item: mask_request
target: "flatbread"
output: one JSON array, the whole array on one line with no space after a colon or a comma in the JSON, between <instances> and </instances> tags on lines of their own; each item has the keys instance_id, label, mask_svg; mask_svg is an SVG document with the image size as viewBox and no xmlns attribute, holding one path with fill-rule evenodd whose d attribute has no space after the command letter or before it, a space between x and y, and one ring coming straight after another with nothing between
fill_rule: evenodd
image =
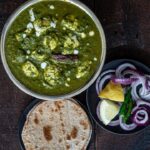
<instances>
[{"instance_id":1,"label":"flatbread","mask_svg":"<svg viewBox=\"0 0 150 150\"><path fill-rule=\"evenodd\" d=\"M79 104L71 100L59 100L57 101L44 101L35 106L29 113L23 128L22 135L22 139L26 150L85 150L89 142L89 140L91 136L91 125L87 115L86 115L85 111L81 108Z\"/></svg>"}]
</instances>

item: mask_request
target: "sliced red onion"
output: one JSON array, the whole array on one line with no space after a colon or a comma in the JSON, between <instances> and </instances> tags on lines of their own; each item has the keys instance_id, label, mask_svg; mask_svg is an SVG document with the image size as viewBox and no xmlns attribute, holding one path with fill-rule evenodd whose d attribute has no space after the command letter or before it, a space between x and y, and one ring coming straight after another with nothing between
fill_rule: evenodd
<instances>
[{"instance_id":1,"label":"sliced red onion","mask_svg":"<svg viewBox=\"0 0 150 150\"><path fill-rule=\"evenodd\" d=\"M142 89L140 93L140 95L146 95L148 91L146 87L146 83L147 81L146 77L143 76L142 78L142 76L138 79L140 79L142 85Z\"/></svg>"},{"instance_id":2,"label":"sliced red onion","mask_svg":"<svg viewBox=\"0 0 150 150\"><path fill-rule=\"evenodd\" d=\"M100 101L97 106L96 111L97 116L100 121L101 121L100 113L100 109L101 101Z\"/></svg>"},{"instance_id":3,"label":"sliced red onion","mask_svg":"<svg viewBox=\"0 0 150 150\"><path fill-rule=\"evenodd\" d=\"M123 85L129 85L137 80L137 78L120 78L112 77L111 80L115 83L119 83Z\"/></svg>"},{"instance_id":4,"label":"sliced red onion","mask_svg":"<svg viewBox=\"0 0 150 150\"><path fill-rule=\"evenodd\" d=\"M99 88L100 77L99 77L96 82L96 90L98 96L100 91Z\"/></svg>"},{"instance_id":5,"label":"sliced red onion","mask_svg":"<svg viewBox=\"0 0 150 150\"><path fill-rule=\"evenodd\" d=\"M145 82L140 81L136 83L137 84L132 85L132 91L133 89L132 93L133 99L138 100L138 99L142 99L150 102L150 91L146 89L145 84ZM142 85L141 90L140 88L139 92L138 94L137 87L139 86Z\"/></svg>"},{"instance_id":6,"label":"sliced red onion","mask_svg":"<svg viewBox=\"0 0 150 150\"><path fill-rule=\"evenodd\" d=\"M150 107L150 103L142 100L139 100L136 102L137 106L138 107L142 105L146 105L146 106Z\"/></svg>"},{"instance_id":7,"label":"sliced red onion","mask_svg":"<svg viewBox=\"0 0 150 150\"><path fill-rule=\"evenodd\" d=\"M142 75L135 69L128 69L124 71L123 71L122 75L124 76L122 77L128 76L129 77L133 76L137 77Z\"/></svg>"},{"instance_id":8,"label":"sliced red onion","mask_svg":"<svg viewBox=\"0 0 150 150\"><path fill-rule=\"evenodd\" d=\"M102 89L99 88L100 83L103 77L107 75L115 73L115 70L106 70L108 71L104 71L98 78L96 82L96 91L98 95L99 93Z\"/></svg>"},{"instance_id":9,"label":"sliced red onion","mask_svg":"<svg viewBox=\"0 0 150 150\"><path fill-rule=\"evenodd\" d=\"M142 99L150 102L150 91L148 94L144 95L140 95Z\"/></svg>"},{"instance_id":10,"label":"sliced red onion","mask_svg":"<svg viewBox=\"0 0 150 150\"><path fill-rule=\"evenodd\" d=\"M130 114L132 114L140 107L144 108L143 107L145 108L148 107L148 109L146 110L150 111L150 103L142 100L138 100L137 102L136 100L136 106L132 109L132 113Z\"/></svg>"},{"instance_id":11,"label":"sliced red onion","mask_svg":"<svg viewBox=\"0 0 150 150\"><path fill-rule=\"evenodd\" d=\"M148 78L146 81L146 89L150 91L150 80Z\"/></svg>"},{"instance_id":12,"label":"sliced red onion","mask_svg":"<svg viewBox=\"0 0 150 150\"><path fill-rule=\"evenodd\" d=\"M104 87L106 82L110 80L113 75L111 74L104 76L101 80L99 84L99 91L103 91L102 90Z\"/></svg>"},{"instance_id":13,"label":"sliced red onion","mask_svg":"<svg viewBox=\"0 0 150 150\"><path fill-rule=\"evenodd\" d=\"M150 91L150 81L148 81L148 86Z\"/></svg>"},{"instance_id":14,"label":"sliced red onion","mask_svg":"<svg viewBox=\"0 0 150 150\"><path fill-rule=\"evenodd\" d=\"M150 100L150 96L149 98L150 94L150 93L146 88L145 86L146 78L141 76L137 78L139 78L139 79L131 84L132 89L131 92L132 98L136 101L142 98L146 100ZM139 89L139 93L138 91L138 87L141 86L141 88Z\"/></svg>"},{"instance_id":15,"label":"sliced red onion","mask_svg":"<svg viewBox=\"0 0 150 150\"><path fill-rule=\"evenodd\" d=\"M145 87L142 86L139 90L139 94L140 98L142 95L146 95L147 93L147 89L146 91Z\"/></svg>"},{"instance_id":16,"label":"sliced red onion","mask_svg":"<svg viewBox=\"0 0 150 150\"><path fill-rule=\"evenodd\" d=\"M120 78L122 78L123 77L122 72L128 68L132 69L136 69L137 68L133 65L129 63L125 63L121 65L116 69L116 76Z\"/></svg>"},{"instance_id":17,"label":"sliced red onion","mask_svg":"<svg viewBox=\"0 0 150 150\"><path fill-rule=\"evenodd\" d=\"M149 86L150 82L148 77L146 77L148 76L144 77L142 86L143 88L142 92L141 90L139 94L141 98L150 102L150 90ZM140 79L142 79L141 77Z\"/></svg>"},{"instance_id":18,"label":"sliced red onion","mask_svg":"<svg viewBox=\"0 0 150 150\"><path fill-rule=\"evenodd\" d=\"M133 112L133 119L132 119L134 123L138 125L139 126L144 126L148 125L149 121L149 116L148 112L144 109L139 107L138 109Z\"/></svg>"},{"instance_id":19,"label":"sliced red onion","mask_svg":"<svg viewBox=\"0 0 150 150\"><path fill-rule=\"evenodd\" d=\"M132 89L132 96L134 100L137 100L141 98L144 100L150 101L150 88L148 88L148 87L150 83L150 81L148 75L144 76L138 76L136 77L140 79L138 80L131 85ZM138 89L139 85L140 86L141 86L140 90L139 88L139 93L137 89Z\"/></svg>"},{"instance_id":20,"label":"sliced red onion","mask_svg":"<svg viewBox=\"0 0 150 150\"><path fill-rule=\"evenodd\" d=\"M99 76L102 77L106 75L106 74L110 74L115 73L115 70L114 69L110 69L110 70L105 71Z\"/></svg>"},{"instance_id":21,"label":"sliced red onion","mask_svg":"<svg viewBox=\"0 0 150 150\"><path fill-rule=\"evenodd\" d=\"M146 79L146 89L150 91L150 75L145 75Z\"/></svg>"},{"instance_id":22,"label":"sliced red onion","mask_svg":"<svg viewBox=\"0 0 150 150\"><path fill-rule=\"evenodd\" d=\"M132 89L131 88L131 93L133 100L137 101L137 100L141 99L140 98L138 94L137 87L142 83L140 82L139 81L139 80L131 85Z\"/></svg>"},{"instance_id":23,"label":"sliced red onion","mask_svg":"<svg viewBox=\"0 0 150 150\"><path fill-rule=\"evenodd\" d=\"M120 123L119 119L117 120L112 121L107 125L112 126L118 126Z\"/></svg>"},{"instance_id":24,"label":"sliced red onion","mask_svg":"<svg viewBox=\"0 0 150 150\"><path fill-rule=\"evenodd\" d=\"M121 115L119 118L120 122L120 126L123 130L128 131L134 130L137 126L135 123L129 124L124 123L123 121L123 117Z\"/></svg>"}]
</instances>

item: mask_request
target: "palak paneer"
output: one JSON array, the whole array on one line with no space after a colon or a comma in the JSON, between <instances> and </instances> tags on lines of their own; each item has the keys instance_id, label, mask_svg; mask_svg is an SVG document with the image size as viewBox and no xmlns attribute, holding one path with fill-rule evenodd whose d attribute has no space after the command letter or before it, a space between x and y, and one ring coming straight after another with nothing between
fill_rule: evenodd
<instances>
[{"instance_id":1,"label":"palak paneer","mask_svg":"<svg viewBox=\"0 0 150 150\"><path fill-rule=\"evenodd\" d=\"M35 92L40 94L49 95L57 95L66 94L78 89L82 87L90 80L92 76L96 71L100 63L101 53L101 39L99 31L91 17L85 12L78 7L68 2L62 1L41 1L29 7L19 14L12 24L7 34L5 46L5 51L7 62L13 75L26 87Z\"/></svg>"}]
</instances>

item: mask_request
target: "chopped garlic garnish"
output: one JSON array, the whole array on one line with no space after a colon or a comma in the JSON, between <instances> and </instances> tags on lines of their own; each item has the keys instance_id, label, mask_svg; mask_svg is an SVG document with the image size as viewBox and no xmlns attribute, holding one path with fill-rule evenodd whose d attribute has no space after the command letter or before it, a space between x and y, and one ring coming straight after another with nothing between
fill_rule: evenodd
<instances>
[{"instance_id":1,"label":"chopped garlic garnish","mask_svg":"<svg viewBox=\"0 0 150 150\"><path fill-rule=\"evenodd\" d=\"M34 26L35 30L37 31L41 31L41 28L39 26L35 25Z\"/></svg>"},{"instance_id":2,"label":"chopped garlic garnish","mask_svg":"<svg viewBox=\"0 0 150 150\"><path fill-rule=\"evenodd\" d=\"M40 32L36 32L36 36L39 37L40 36Z\"/></svg>"},{"instance_id":3,"label":"chopped garlic garnish","mask_svg":"<svg viewBox=\"0 0 150 150\"><path fill-rule=\"evenodd\" d=\"M82 77L80 75L76 75L77 80L78 79Z\"/></svg>"},{"instance_id":4,"label":"chopped garlic garnish","mask_svg":"<svg viewBox=\"0 0 150 150\"><path fill-rule=\"evenodd\" d=\"M24 37L22 38L26 38L27 35L25 34L21 35Z\"/></svg>"},{"instance_id":5,"label":"chopped garlic garnish","mask_svg":"<svg viewBox=\"0 0 150 150\"><path fill-rule=\"evenodd\" d=\"M44 62L42 63L41 64L41 68L44 69L46 68L47 64L48 63Z\"/></svg>"},{"instance_id":6,"label":"chopped garlic garnish","mask_svg":"<svg viewBox=\"0 0 150 150\"><path fill-rule=\"evenodd\" d=\"M78 50L74 50L74 54L76 55L80 53L79 52Z\"/></svg>"},{"instance_id":7,"label":"chopped garlic garnish","mask_svg":"<svg viewBox=\"0 0 150 150\"><path fill-rule=\"evenodd\" d=\"M85 33L81 33L81 38L85 38L86 36L86 34Z\"/></svg>"},{"instance_id":8,"label":"chopped garlic garnish","mask_svg":"<svg viewBox=\"0 0 150 150\"><path fill-rule=\"evenodd\" d=\"M89 36L94 36L95 34L95 32L94 31L90 31L89 34Z\"/></svg>"},{"instance_id":9,"label":"chopped garlic garnish","mask_svg":"<svg viewBox=\"0 0 150 150\"><path fill-rule=\"evenodd\" d=\"M27 54L30 54L31 53L30 50L27 50Z\"/></svg>"},{"instance_id":10,"label":"chopped garlic garnish","mask_svg":"<svg viewBox=\"0 0 150 150\"><path fill-rule=\"evenodd\" d=\"M27 24L27 27L28 29L32 29L33 28L33 24L31 22Z\"/></svg>"},{"instance_id":11,"label":"chopped garlic garnish","mask_svg":"<svg viewBox=\"0 0 150 150\"><path fill-rule=\"evenodd\" d=\"M98 58L94 57L94 61L97 61L97 59Z\"/></svg>"},{"instance_id":12,"label":"chopped garlic garnish","mask_svg":"<svg viewBox=\"0 0 150 150\"><path fill-rule=\"evenodd\" d=\"M65 83L65 86L67 87L71 86L67 83Z\"/></svg>"},{"instance_id":13,"label":"chopped garlic garnish","mask_svg":"<svg viewBox=\"0 0 150 150\"><path fill-rule=\"evenodd\" d=\"M31 22L34 22L35 21L35 17L34 14L33 9L30 9L29 14L30 14L30 18Z\"/></svg>"},{"instance_id":14,"label":"chopped garlic garnish","mask_svg":"<svg viewBox=\"0 0 150 150\"><path fill-rule=\"evenodd\" d=\"M26 59L30 58L28 57L30 56L26 56Z\"/></svg>"},{"instance_id":15,"label":"chopped garlic garnish","mask_svg":"<svg viewBox=\"0 0 150 150\"><path fill-rule=\"evenodd\" d=\"M36 31L36 35L38 38L41 34L41 28L39 26L35 25L34 26L34 27Z\"/></svg>"},{"instance_id":16,"label":"chopped garlic garnish","mask_svg":"<svg viewBox=\"0 0 150 150\"><path fill-rule=\"evenodd\" d=\"M67 81L70 81L72 79L68 78L67 77Z\"/></svg>"},{"instance_id":17,"label":"chopped garlic garnish","mask_svg":"<svg viewBox=\"0 0 150 150\"><path fill-rule=\"evenodd\" d=\"M49 8L53 10L54 9L55 9L54 5L50 5Z\"/></svg>"},{"instance_id":18,"label":"chopped garlic garnish","mask_svg":"<svg viewBox=\"0 0 150 150\"><path fill-rule=\"evenodd\" d=\"M50 25L51 27L56 28L56 23L55 22L51 22Z\"/></svg>"}]
</instances>

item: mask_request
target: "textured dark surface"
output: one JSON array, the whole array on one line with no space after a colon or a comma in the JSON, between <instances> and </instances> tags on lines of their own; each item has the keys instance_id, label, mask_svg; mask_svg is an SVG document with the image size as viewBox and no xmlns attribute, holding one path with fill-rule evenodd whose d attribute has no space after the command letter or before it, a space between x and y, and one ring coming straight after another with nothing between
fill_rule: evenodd
<instances>
[{"instance_id":1,"label":"textured dark surface","mask_svg":"<svg viewBox=\"0 0 150 150\"><path fill-rule=\"evenodd\" d=\"M106 36L107 42L107 53L106 62L113 60L117 58L129 58L134 59L140 61L144 63L150 67L150 0L81 0L95 12L102 24L104 28ZM17 132L18 122L19 117L24 108L32 99L33 98L25 94L15 87L6 74L2 65L0 60L0 150L20 150ZM95 129L96 137L92 139L92 143L90 149L91 150L97 149L98 150L150 150L150 127L140 133L135 135L123 136L119 136L108 132L95 125ZM21 3L25 2L25 0L0 0L0 30L1 32L5 22L8 17ZM79 99L85 104L85 93L84 93L76 97Z\"/></svg>"}]
</instances>

